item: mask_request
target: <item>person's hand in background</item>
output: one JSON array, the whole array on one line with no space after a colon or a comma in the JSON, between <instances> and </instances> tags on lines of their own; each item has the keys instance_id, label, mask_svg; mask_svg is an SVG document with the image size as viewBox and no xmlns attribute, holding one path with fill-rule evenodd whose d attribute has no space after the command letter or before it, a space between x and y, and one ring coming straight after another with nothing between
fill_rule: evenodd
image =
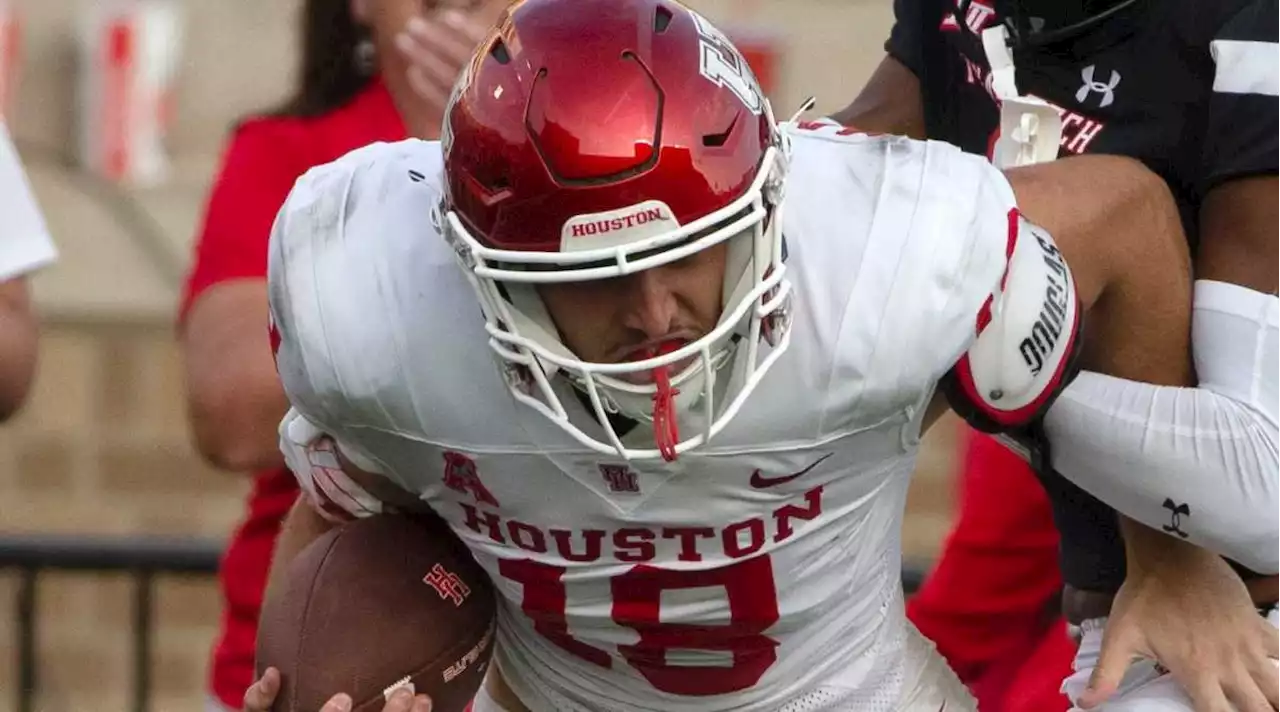
<instances>
[{"instance_id":1,"label":"person's hand in background","mask_svg":"<svg viewBox=\"0 0 1280 712\"><path fill-rule=\"evenodd\" d=\"M483 0L479 2L442 3L438 8L411 19L396 40L396 47L408 63L407 75L410 86L419 99L443 115L454 84L462 68L471 57L476 46L486 35L508 5L508 0Z\"/></svg>"}]
</instances>

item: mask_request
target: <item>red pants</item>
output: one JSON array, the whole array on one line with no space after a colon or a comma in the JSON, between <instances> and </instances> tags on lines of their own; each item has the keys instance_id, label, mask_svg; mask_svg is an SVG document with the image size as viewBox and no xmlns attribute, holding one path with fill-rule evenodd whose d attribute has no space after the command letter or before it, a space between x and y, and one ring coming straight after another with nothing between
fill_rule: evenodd
<instances>
[{"instance_id":1,"label":"red pants","mask_svg":"<svg viewBox=\"0 0 1280 712\"><path fill-rule=\"evenodd\" d=\"M945 545L942 555L920 591L907 603L908 616L936 646L978 698L981 712L1061 712L1070 706L1058 691L1061 681L1070 673L1075 647L1067 633L1066 624L1053 602L1061 584L1057 555L1058 539L1047 497L1036 478L1024 462L987 437L972 432L966 437L958 520Z\"/></svg>"}]
</instances>

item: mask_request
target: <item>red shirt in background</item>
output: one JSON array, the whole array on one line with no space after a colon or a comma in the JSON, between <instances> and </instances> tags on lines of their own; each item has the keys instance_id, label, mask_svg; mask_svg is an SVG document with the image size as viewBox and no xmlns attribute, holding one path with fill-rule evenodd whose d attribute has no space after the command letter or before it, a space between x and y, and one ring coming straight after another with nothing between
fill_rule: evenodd
<instances>
[{"instance_id":1,"label":"red shirt in background","mask_svg":"<svg viewBox=\"0 0 1280 712\"><path fill-rule=\"evenodd\" d=\"M298 177L314 166L329 162L355 149L376 141L398 141L407 137L406 129L383 83L375 80L349 103L317 118L263 117L246 120L233 133L211 191L195 255L195 263L187 280L178 318L184 319L192 303L209 287L232 279L266 279L268 237L277 213ZM298 495L297 483L286 468L256 473L247 504L247 516L233 534L220 566L220 584L224 605L220 634L213 650L210 681L212 694L230 709L240 709L245 689L253 682L257 623L270 562L281 522ZM268 338L265 323L261 338Z\"/></svg>"},{"instance_id":2,"label":"red shirt in background","mask_svg":"<svg viewBox=\"0 0 1280 712\"><path fill-rule=\"evenodd\" d=\"M934 568L919 591L907 603L907 615L930 640L974 693L983 712L1064 712L1071 705L1059 691L1062 680L1071 673L1076 648L1061 614L1058 598L1062 583L1058 562L1058 537L1048 496L1027 464L990 437L967 429L961 476L959 517Z\"/></svg>"}]
</instances>

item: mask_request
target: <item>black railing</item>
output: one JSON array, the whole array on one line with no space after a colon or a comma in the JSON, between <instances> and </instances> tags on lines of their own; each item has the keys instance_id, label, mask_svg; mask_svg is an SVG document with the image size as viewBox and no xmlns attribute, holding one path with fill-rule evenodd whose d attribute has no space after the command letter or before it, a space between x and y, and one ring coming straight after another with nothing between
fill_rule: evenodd
<instances>
[{"instance_id":1,"label":"black railing","mask_svg":"<svg viewBox=\"0 0 1280 712\"><path fill-rule=\"evenodd\" d=\"M99 573L130 573L134 583L132 606L133 659L132 686L133 709L143 712L149 711L154 580L157 575L212 575L216 573L223 544L219 541L146 538L97 538L42 536L0 536L0 569L18 572L19 586L15 602L17 667L16 712L33 712L38 681L36 659L37 623L36 607L39 576L44 571Z\"/></svg>"},{"instance_id":2,"label":"black railing","mask_svg":"<svg viewBox=\"0 0 1280 712\"><path fill-rule=\"evenodd\" d=\"M16 712L33 712L38 682L36 659L37 623L36 607L39 575L46 571L78 572L91 574L110 573L129 573L134 581L132 616L133 651L132 695L134 712L148 712L150 705L151 641L152 637L154 578L160 575L186 575L209 576L216 574L223 543L213 540L146 538L98 538L43 536L0 536L0 571L16 571L19 577L19 587L15 601L17 662L18 666ZM908 594L917 590L923 579L925 567L907 565L903 572L903 586Z\"/></svg>"}]
</instances>

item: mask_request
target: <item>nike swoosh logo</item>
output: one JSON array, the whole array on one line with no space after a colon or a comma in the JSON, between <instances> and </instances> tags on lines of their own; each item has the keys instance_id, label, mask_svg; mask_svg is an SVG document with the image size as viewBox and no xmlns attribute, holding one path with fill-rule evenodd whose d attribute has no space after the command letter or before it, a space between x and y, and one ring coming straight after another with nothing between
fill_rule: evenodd
<instances>
[{"instance_id":1,"label":"nike swoosh logo","mask_svg":"<svg viewBox=\"0 0 1280 712\"><path fill-rule=\"evenodd\" d=\"M835 453L828 453L804 469L796 473L787 476L771 478L764 477L759 469L755 470L752 475L750 481L750 485L754 488L769 488L792 481L804 475L821 463L833 455Z\"/></svg>"}]
</instances>

